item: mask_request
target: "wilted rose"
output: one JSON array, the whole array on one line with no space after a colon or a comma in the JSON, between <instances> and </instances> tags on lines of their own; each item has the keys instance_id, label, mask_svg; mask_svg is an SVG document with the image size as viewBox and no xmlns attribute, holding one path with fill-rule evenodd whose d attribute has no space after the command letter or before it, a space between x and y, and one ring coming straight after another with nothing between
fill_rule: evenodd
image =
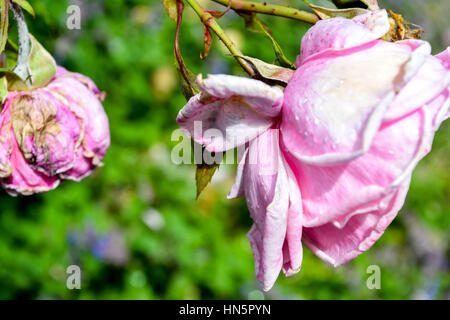
<instances>
[{"instance_id":1,"label":"wilted rose","mask_svg":"<svg viewBox=\"0 0 450 320\"><path fill-rule=\"evenodd\" d=\"M208 151L224 151L250 142L239 164L236 182L228 197L245 196L250 213L255 223L248 235L254 254L257 277L268 291L272 286L282 268L287 276L298 272L301 266L303 242L320 258L334 266L338 266L354 258L372 246L392 221L402 206L408 190L412 172L417 164L431 149L434 133L449 115L449 87L450 49L436 56L432 56L430 46L426 41L408 40L392 43L380 39L389 31L390 26L386 12L382 10L358 16L351 20L339 18L320 21L308 31L302 41L301 53L296 64L298 68L286 87L280 109L280 90L256 80L220 75L211 76L199 83L203 93L192 98L179 114L177 120L181 127L197 142L203 144ZM219 129L226 136L217 138L207 134L209 128ZM194 135L194 121L202 121L204 130L200 134ZM254 157L265 160L252 161Z\"/></svg>"},{"instance_id":2,"label":"wilted rose","mask_svg":"<svg viewBox=\"0 0 450 320\"><path fill-rule=\"evenodd\" d=\"M59 67L56 74L50 82L44 87L26 91L13 91L8 93L0 115L0 170L1 184L10 194L22 194L27 195L50 190L56 187L62 179L66 179L78 181L90 174L101 162L110 144L108 120L101 103L103 95L90 79L80 74L69 72Z\"/></svg>"}]
</instances>

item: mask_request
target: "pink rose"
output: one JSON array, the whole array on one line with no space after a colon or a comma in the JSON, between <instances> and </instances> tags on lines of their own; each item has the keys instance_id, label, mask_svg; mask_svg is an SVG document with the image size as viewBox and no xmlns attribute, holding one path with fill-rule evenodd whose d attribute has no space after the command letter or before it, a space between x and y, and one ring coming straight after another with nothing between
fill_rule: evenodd
<instances>
[{"instance_id":1,"label":"pink rose","mask_svg":"<svg viewBox=\"0 0 450 320\"><path fill-rule=\"evenodd\" d=\"M56 74L47 86L29 91L9 92L0 115L0 175L2 187L12 194L22 194L27 195L40 192L45 192L57 187L61 179L68 179L78 181L90 174L101 162L110 144L108 120L101 104L103 96L92 81L83 75L68 72L64 69L59 67Z\"/></svg>"},{"instance_id":2,"label":"pink rose","mask_svg":"<svg viewBox=\"0 0 450 320\"><path fill-rule=\"evenodd\" d=\"M334 266L338 266L354 258L371 247L392 221L402 206L408 190L412 171L420 160L430 151L434 134L441 124L449 115L450 48L436 56L432 56L430 45L425 41L409 40L393 43L380 40L390 29L386 11L382 10L362 15L350 20L339 18L320 21L306 33L302 41L301 55L297 58L297 69L285 90L281 110L279 89L255 80L219 75L211 76L201 82L202 94L192 98L180 112L177 122L195 141L204 145L208 151L222 151L248 143L248 147L238 166L237 179L228 197L245 196L250 213L255 223L248 235L254 255L257 277L267 291L272 287L281 269L288 276L298 272L301 266L303 242L320 258ZM217 128L227 136L216 137L203 130L194 134L194 121L202 121L203 129Z\"/></svg>"}]
</instances>

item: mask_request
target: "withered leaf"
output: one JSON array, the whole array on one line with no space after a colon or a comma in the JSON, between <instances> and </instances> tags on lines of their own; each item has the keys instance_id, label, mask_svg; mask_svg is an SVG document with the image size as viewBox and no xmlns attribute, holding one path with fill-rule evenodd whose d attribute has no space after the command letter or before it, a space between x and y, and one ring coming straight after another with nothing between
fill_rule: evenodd
<instances>
[{"instance_id":1,"label":"withered leaf","mask_svg":"<svg viewBox=\"0 0 450 320\"><path fill-rule=\"evenodd\" d=\"M244 59L250 63L259 76L266 80L272 81L285 87L289 81L292 77L295 71L289 68L286 68L271 64L265 62L256 58L245 56L240 57Z\"/></svg>"},{"instance_id":2,"label":"withered leaf","mask_svg":"<svg viewBox=\"0 0 450 320\"><path fill-rule=\"evenodd\" d=\"M178 18L177 11L177 0L163 0L163 4L165 8L170 19L177 23L177 16Z\"/></svg>"},{"instance_id":3,"label":"withered leaf","mask_svg":"<svg viewBox=\"0 0 450 320\"><path fill-rule=\"evenodd\" d=\"M47 85L56 73L57 67L55 61L48 51L37 41L35 37L29 34L31 45L31 52L26 67L30 75L30 79L21 79L18 75L13 72L6 72L6 76L8 80L8 90L26 90L43 87L43 86Z\"/></svg>"},{"instance_id":4,"label":"withered leaf","mask_svg":"<svg viewBox=\"0 0 450 320\"><path fill-rule=\"evenodd\" d=\"M211 33L209 29L206 25L203 25L204 31L204 53L202 54L201 52L200 57L203 60L207 58L208 54L209 54L212 43L212 37Z\"/></svg>"},{"instance_id":5,"label":"withered leaf","mask_svg":"<svg viewBox=\"0 0 450 320\"><path fill-rule=\"evenodd\" d=\"M12 2L17 4L23 9L33 16L34 18L35 16L35 12L33 8L29 2L25 0L12 0Z\"/></svg>"},{"instance_id":6,"label":"withered leaf","mask_svg":"<svg viewBox=\"0 0 450 320\"><path fill-rule=\"evenodd\" d=\"M310 4L311 9L323 20L324 20L336 17L342 17L348 19L354 18L354 17L368 12L370 11L362 8L355 8L337 9L333 9L319 6L311 5Z\"/></svg>"}]
</instances>

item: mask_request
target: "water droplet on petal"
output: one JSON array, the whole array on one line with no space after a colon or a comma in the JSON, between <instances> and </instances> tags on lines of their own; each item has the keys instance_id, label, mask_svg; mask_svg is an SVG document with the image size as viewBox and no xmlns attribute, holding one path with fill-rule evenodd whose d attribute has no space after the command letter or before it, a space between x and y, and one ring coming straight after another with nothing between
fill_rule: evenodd
<instances>
[{"instance_id":1,"label":"water droplet on petal","mask_svg":"<svg viewBox=\"0 0 450 320\"><path fill-rule=\"evenodd\" d=\"M356 130L352 129L354 130L351 130L349 136L350 134L350 139L355 140L357 139L357 134Z\"/></svg>"}]
</instances>

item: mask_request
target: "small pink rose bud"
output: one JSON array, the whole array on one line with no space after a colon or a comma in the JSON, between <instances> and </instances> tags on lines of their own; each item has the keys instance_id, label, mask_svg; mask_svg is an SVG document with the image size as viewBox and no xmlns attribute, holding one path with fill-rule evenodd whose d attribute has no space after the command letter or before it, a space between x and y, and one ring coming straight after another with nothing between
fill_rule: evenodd
<instances>
[{"instance_id":1,"label":"small pink rose bud","mask_svg":"<svg viewBox=\"0 0 450 320\"><path fill-rule=\"evenodd\" d=\"M78 181L92 172L101 162L109 146L110 142L108 119L101 104L103 97L101 93L90 79L79 74L67 72L64 68L58 68L57 72L53 79L44 87L27 91L9 92L0 115L0 175L2 187L12 194L18 193L27 195L50 190L56 187L62 178Z\"/></svg>"}]
</instances>

